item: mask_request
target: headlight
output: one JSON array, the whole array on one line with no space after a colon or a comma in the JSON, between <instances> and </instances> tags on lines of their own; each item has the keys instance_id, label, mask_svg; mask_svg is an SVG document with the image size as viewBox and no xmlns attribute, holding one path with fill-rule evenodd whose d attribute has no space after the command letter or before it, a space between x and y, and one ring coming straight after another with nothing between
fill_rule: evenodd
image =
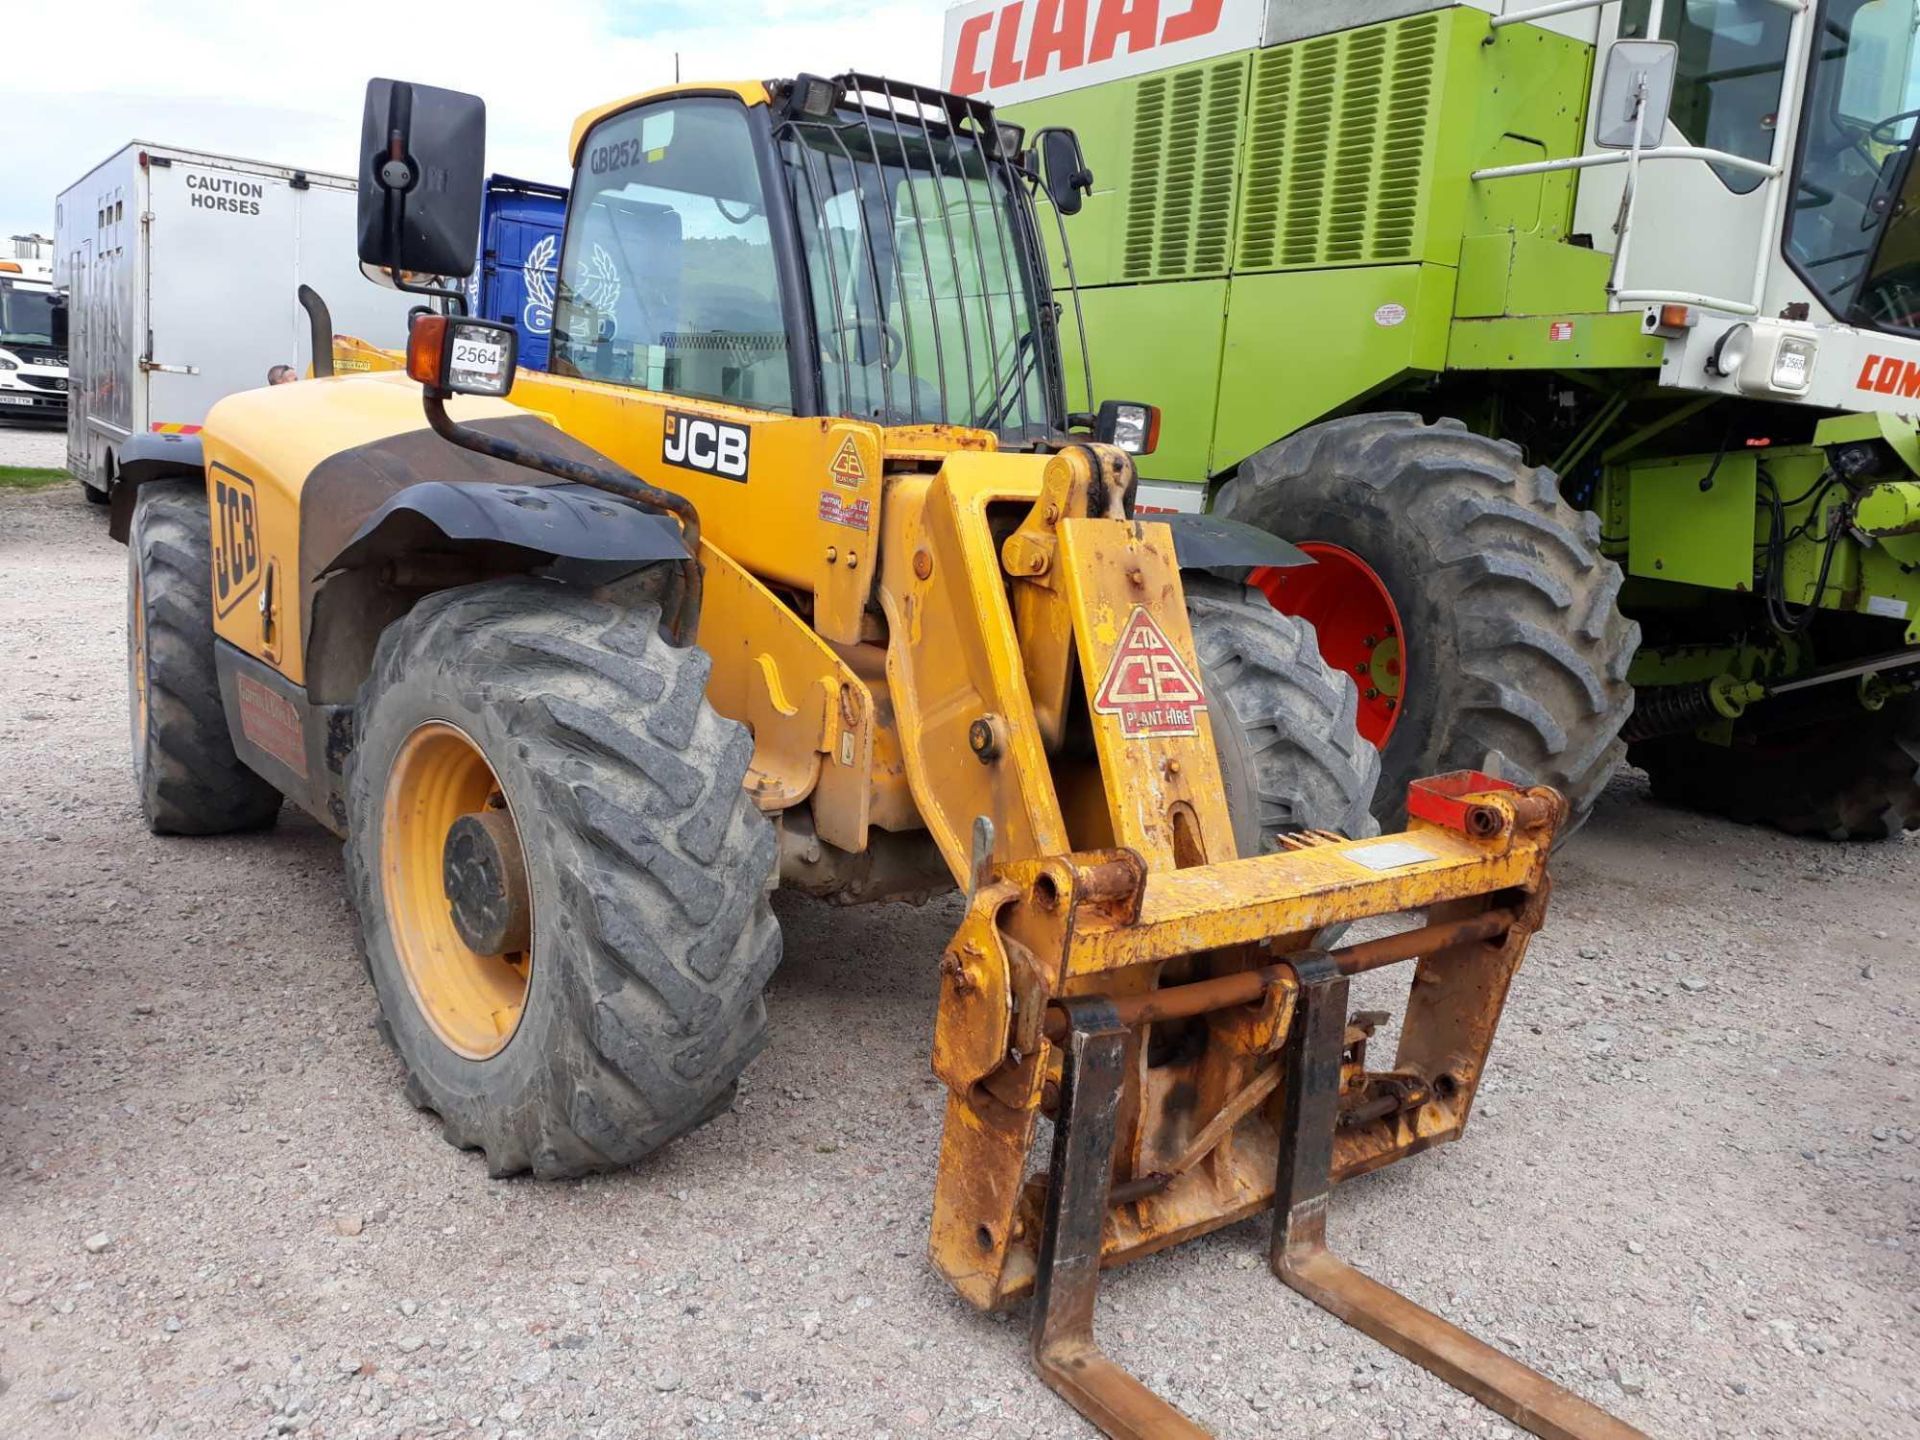
<instances>
[{"instance_id":1,"label":"headlight","mask_svg":"<svg viewBox=\"0 0 1920 1440\"><path fill-rule=\"evenodd\" d=\"M1775 353L1770 385L1775 389L1792 393L1805 392L1809 386L1816 350L1816 342L1802 337L1787 336L1781 338Z\"/></svg>"},{"instance_id":2,"label":"headlight","mask_svg":"<svg viewBox=\"0 0 1920 1440\"><path fill-rule=\"evenodd\" d=\"M0 372L8 372L18 370L23 363L11 352L0 349Z\"/></svg>"},{"instance_id":3,"label":"headlight","mask_svg":"<svg viewBox=\"0 0 1920 1440\"><path fill-rule=\"evenodd\" d=\"M1723 333L1713 347L1707 362L1708 370L1722 378L1730 378L1738 374L1752 350L1753 331L1751 326L1743 322L1734 325Z\"/></svg>"},{"instance_id":4,"label":"headlight","mask_svg":"<svg viewBox=\"0 0 1920 1440\"><path fill-rule=\"evenodd\" d=\"M1157 445L1161 417L1158 407L1138 402L1108 401L1102 403L1095 418L1094 435L1096 439L1112 444L1134 456L1152 454Z\"/></svg>"}]
</instances>

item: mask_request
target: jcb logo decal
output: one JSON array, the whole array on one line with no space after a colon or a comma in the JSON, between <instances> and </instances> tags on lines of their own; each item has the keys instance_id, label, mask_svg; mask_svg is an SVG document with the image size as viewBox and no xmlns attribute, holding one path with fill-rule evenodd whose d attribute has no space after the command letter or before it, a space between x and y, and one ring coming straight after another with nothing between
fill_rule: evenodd
<instances>
[{"instance_id":1,"label":"jcb logo decal","mask_svg":"<svg viewBox=\"0 0 1920 1440\"><path fill-rule=\"evenodd\" d=\"M669 412L665 418L662 457L666 463L742 482L748 477L750 432L746 427L697 416Z\"/></svg>"},{"instance_id":2,"label":"jcb logo decal","mask_svg":"<svg viewBox=\"0 0 1920 1440\"><path fill-rule=\"evenodd\" d=\"M1884 394L1899 394L1906 397L1920 396L1920 365L1894 357L1885 357L1875 354L1868 354L1856 381L1856 387L1862 390Z\"/></svg>"},{"instance_id":3,"label":"jcb logo decal","mask_svg":"<svg viewBox=\"0 0 1920 1440\"><path fill-rule=\"evenodd\" d=\"M258 584L261 573L261 553L258 528L258 510L253 482L224 466L215 465L213 495L213 577L217 614L223 618Z\"/></svg>"}]
</instances>

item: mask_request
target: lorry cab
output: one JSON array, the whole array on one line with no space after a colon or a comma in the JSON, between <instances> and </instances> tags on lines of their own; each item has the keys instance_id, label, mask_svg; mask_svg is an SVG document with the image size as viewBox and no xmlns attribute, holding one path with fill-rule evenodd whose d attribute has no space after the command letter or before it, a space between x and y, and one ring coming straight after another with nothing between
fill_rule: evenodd
<instances>
[{"instance_id":1,"label":"lorry cab","mask_svg":"<svg viewBox=\"0 0 1920 1440\"><path fill-rule=\"evenodd\" d=\"M65 421L68 409L67 309L64 298L55 291L46 266L30 261L0 259L0 423L22 420Z\"/></svg>"}]
</instances>

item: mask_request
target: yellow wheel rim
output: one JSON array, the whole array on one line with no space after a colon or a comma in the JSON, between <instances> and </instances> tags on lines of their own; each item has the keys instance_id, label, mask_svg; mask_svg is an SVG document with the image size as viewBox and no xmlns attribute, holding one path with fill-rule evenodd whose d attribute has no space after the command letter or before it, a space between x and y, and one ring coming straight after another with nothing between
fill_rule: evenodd
<instances>
[{"instance_id":1,"label":"yellow wheel rim","mask_svg":"<svg viewBox=\"0 0 1920 1440\"><path fill-rule=\"evenodd\" d=\"M532 949L485 955L467 945L455 924L442 870L449 832L461 817L505 806L504 793L490 764L472 738L454 724L437 721L421 725L406 738L389 772L382 815L381 854L383 890L390 937L416 1004L446 1046L470 1060L484 1060L498 1054L509 1043L524 1013L531 977Z\"/></svg>"}]
</instances>

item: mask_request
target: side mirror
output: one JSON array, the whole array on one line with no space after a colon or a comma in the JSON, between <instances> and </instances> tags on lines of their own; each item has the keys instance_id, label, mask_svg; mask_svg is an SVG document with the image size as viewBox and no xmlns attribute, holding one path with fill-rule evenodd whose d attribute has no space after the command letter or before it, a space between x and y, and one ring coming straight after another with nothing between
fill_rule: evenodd
<instances>
[{"instance_id":1,"label":"side mirror","mask_svg":"<svg viewBox=\"0 0 1920 1440\"><path fill-rule=\"evenodd\" d=\"M1036 133L1035 142L1039 155L1042 182L1055 209L1063 216L1076 215L1082 208L1084 195L1090 193L1093 185L1093 175L1086 167L1077 136L1070 128L1048 127Z\"/></svg>"},{"instance_id":2,"label":"side mirror","mask_svg":"<svg viewBox=\"0 0 1920 1440\"><path fill-rule=\"evenodd\" d=\"M65 298L55 299L51 309L50 325L51 329L51 343L55 349L65 351L69 345L69 308Z\"/></svg>"},{"instance_id":3,"label":"side mirror","mask_svg":"<svg viewBox=\"0 0 1920 1440\"><path fill-rule=\"evenodd\" d=\"M484 180L485 104L476 96L424 85L375 78L367 86L362 135L358 203L358 259L403 274L466 277L474 269Z\"/></svg>"},{"instance_id":4,"label":"side mirror","mask_svg":"<svg viewBox=\"0 0 1920 1440\"><path fill-rule=\"evenodd\" d=\"M409 330L407 353L408 376L423 385L435 399L452 394L471 394L504 399L512 389L517 368L517 333L513 326L481 320L426 314L416 316Z\"/></svg>"},{"instance_id":5,"label":"side mirror","mask_svg":"<svg viewBox=\"0 0 1920 1440\"><path fill-rule=\"evenodd\" d=\"M1677 44L1666 41L1623 40L1615 42L1608 51L1594 125L1594 144L1608 148L1652 148L1660 143L1671 105L1677 66Z\"/></svg>"}]
</instances>

